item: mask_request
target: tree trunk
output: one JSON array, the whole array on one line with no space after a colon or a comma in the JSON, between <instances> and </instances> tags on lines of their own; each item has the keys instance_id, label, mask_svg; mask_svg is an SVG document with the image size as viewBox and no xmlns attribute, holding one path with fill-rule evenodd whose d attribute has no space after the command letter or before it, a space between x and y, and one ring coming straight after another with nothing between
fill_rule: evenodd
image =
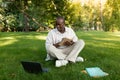
<instances>
[{"instance_id":1,"label":"tree trunk","mask_svg":"<svg viewBox=\"0 0 120 80\"><path fill-rule=\"evenodd\" d=\"M28 16L24 13L23 12L24 18L24 23L23 21L24 25L23 31L28 32L29 32L29 25ZM28 8L28 1L26 0L24 0L24 10L22 11L26 12Z\"/></svg>"}]
</instances>

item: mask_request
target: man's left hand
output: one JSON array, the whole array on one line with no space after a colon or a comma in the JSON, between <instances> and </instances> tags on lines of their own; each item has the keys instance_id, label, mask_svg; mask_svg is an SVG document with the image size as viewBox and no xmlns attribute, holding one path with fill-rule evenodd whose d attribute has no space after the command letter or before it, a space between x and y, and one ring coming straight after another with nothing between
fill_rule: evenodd
<instances>
[{"instance_id":1,"label":"man's left hand","mask_svg":"<svg viewBox=\"0 0 120 80\"><path fill-rule=\"evenodd\" d=\"M64 44L65 46L69 46L74 44L75 43L71 40L72 41L65 41Z\"/></svg>"}]
</instances>

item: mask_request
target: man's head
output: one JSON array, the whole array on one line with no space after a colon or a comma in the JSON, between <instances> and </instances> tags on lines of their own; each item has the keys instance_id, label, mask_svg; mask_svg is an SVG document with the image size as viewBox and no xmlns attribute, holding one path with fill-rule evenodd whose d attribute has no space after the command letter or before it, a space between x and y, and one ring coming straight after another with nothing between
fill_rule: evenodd
<instances>
[{"instance_id":1,"label":"man's head","mask_svg":"<svg viewBox=\"0 0 120 80\"><path fill-rule=\"evenodd\" d=\"M57 17L56 20L56 25L55 26L59 32L64 33L65 31L65 22L64 18L60 16L61 17Z\"/></svg>"}]
</instances>

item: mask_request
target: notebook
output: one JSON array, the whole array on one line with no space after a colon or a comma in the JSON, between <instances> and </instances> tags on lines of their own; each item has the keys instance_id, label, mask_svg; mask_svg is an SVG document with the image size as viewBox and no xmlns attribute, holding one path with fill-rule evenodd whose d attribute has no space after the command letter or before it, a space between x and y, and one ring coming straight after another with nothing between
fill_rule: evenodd
<instances>
[{"instance_id":1,"label":"notebook","mask_svg":"<svg viewBox=\"0 0 120 80\"><path fill-rule=\"evenodd\" d=\"M100 77L107 76L109 74L105 72L104 72L98 67L89 67L91 68L86 68L87 73L92 77Z\"/></svg>"}]
</instances>

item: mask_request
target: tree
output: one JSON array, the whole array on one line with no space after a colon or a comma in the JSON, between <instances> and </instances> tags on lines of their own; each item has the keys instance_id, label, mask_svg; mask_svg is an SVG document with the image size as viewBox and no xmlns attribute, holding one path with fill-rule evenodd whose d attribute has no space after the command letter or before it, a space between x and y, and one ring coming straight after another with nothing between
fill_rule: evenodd
<instances>
[{"instance_id":1,"label":"tree","mask_svg":"<svg viewBox=\"0 0 120 80\"><path fill-rule=\"evenodd\" d=\"M49 27L52 28L54 28L54 22L56 17L59 16L64 16L64 17L66 21L66 25L71 26L72 26L78 30L83 28L88 30L89 29L94 28L95 30L99 30L103 28L103 30L108 31L114 31L115 29L120 30L120 7L119 9L120 4L119 0L111 0L113 1L107 0L107 2L105 6L104 6L101 1L103 0L98 0L98 2L94 2L97 0L84 0L84 6L81 1L74 3L76 2L72 2L72 0L1 0L0 3L0 29L3 31L29 31L33 30L36 31L36 30L41 28L41 27L45 29Z\"/></svg>"},{"instance_id":2,"label":"tree","mask_svg":"<svg viewBox=\"0 0 120 80\"><path fill-rule=\"evenodd\" d=\"M108 31L120 30L120 22L119 24L120 20L120 6L119 8L120 4L119 0L114 0L110 1L108 0L106 5L106 9L104 11L104 21L105 29L103 30Z\"/></svg>"}]
</instances>

